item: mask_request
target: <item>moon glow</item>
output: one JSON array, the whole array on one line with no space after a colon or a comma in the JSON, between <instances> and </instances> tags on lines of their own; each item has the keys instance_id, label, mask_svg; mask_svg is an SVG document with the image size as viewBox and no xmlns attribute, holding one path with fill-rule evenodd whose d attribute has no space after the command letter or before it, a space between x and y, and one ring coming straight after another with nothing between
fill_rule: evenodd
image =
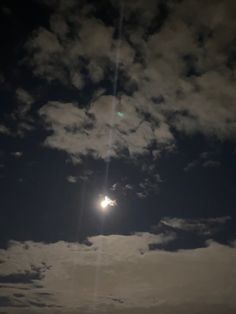
<instances>
[{"instance_id":1,"label":"moon glow","mask_svg":"<svg viewBox=\"0 0 236 314\"><path fill-rule=\"evenodd\" d=\"M106 212L109 208L114 206L116 205L116 201L109 198L108 196L104 196L104 197L101 201L100 203L100 207L103 212Z\"/></svg>"}]
</instances>

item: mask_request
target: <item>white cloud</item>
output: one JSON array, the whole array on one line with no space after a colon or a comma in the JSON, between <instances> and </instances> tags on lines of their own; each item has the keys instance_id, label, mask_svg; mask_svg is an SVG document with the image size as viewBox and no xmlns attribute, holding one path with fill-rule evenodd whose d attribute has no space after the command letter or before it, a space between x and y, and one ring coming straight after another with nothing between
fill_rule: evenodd
<instances>
[{"instance_id":1,"label":"white cloud","mask_svg":"<svg viewBox=\"0 0 236 314\"><path fill-rule=\"evenodd\" d=\"M144 233L130 236L111 235L107 236L98 236L89 238L90 246L74 243L59 242L52 244L48 244L29 242L22 243L14 242L5 250L0 251L1 264L0 281L4 283L4 296L9 298L10 305L3 309L11 312L18 303L24 306L25 313L50 306L50 312L56 311L69 313L74 311L88 313L113 313L129 313L150 311L173 314L183 309L186 314L195 304L199 307L201 303L205 309L213 307L216 303L221 307L236 309L235 296L235 278L234 267L236 260L236 252L235 248L209 242L206 248L173 252L155 250L149 251L149 244L169 242L174 238L166 236ZM24 296L16 297L20 293Z\"/></svg>"}]
</instances>

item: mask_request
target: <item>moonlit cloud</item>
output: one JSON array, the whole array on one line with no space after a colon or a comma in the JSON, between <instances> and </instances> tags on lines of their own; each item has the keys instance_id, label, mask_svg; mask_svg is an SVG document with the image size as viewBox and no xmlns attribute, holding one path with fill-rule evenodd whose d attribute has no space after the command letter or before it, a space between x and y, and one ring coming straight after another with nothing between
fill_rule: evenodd
<instances>
[{"instance_id":1,"label":"moonlit cloud","mask_svg":"<svg viewBox=\"0 0 236 314\"><path fill-rule=\"evenodd\" d=\"M69 183L76 183L77 181L77 177L71 175L66 178Z\"/></svg>"},{"instance_id":2,"label":"moonlit cloud","mask_svg":"<svg viewBox=\"0 0 236 314\"><path fill-rule=\"evenodd\" d=\"M105 159L110 156L120 158L121 154L124 150L128 150L129 155L132 156L143 154L148 151L148 147L153 141L157 140L152 123L144 120L142 113L139 113L138 108L134 99L128 96L124 96L120 99L121 105L118 102L117 98L114 99L118 106L122 106L122 110L125 114L125 118L113 117L113 104L114 98L111 96L101 96L91 103L89 110L79 108L78 104L55 102L50 102L42 107L39 111L40 115L46 123L46 128L53 133L47 137L45 141L45 145L68 152L73 158L79 160L82 156L91 155L96 158L100 158ZM112 143L110 144L108 133L112 131Z\"/></svg>"},{"instance_id":3,"label":"moonlit cloud","mask_svg":"<svg viewBox=\"0 0 236 314\"><path fill-rule=\"evenodd\" d=\"M162 234L156 235L145 233L129 236L112 235L108 236L98 236L89 238L90 246L74 243L59 242L52 244L47 244L31 242L12 242L7 249L0 250L1 265L0 276L0 282L4 289L4 299L0 299L2 310L10 313L21 306L26 313L30 307L32 312L37 311L43 307L51 312L67 313L71 311L89 313L117 313L133 313L137 307L141 313L147 311L155 312L176 313L184 309L183 313L188 313L194 305L199 310L204 303L204 308L213 308L217 302L219 308L213 313L221 313L222 307L236 309L235 297L236 282L233 270L236 260L236 249L213 242L209 242L206 248L173 252L154 250L149 251L149 246L153 244L167 243L174 238Z\"/></svg>"},{"instance_id":4,"label":"moonlit cloud","mask_svg":"<svg viewBox=\"0 0 236 314\"><path fill-rule=\"evenodd\" d=\"M118 157L126 148L131 156L147 154L151 143L156 143L159 153L168 147L173 149L175 141L174 129L187 135L198 133L219 138L234 138L236 115L234 108L235 98L234 80L230 70L226 65L227 59L231 52L227 50L227 46L231 41L236 24L229 17L234 4L230 1L227 6L217 1L216 7L209 3L192 0L170 5L171 14L164 26L144 39L143 34L154 16L159 13L159 8L154 1L151 5L141 1L134 4L127 4L126 11L127 18L134 13L142 16L141 28L131 24L129 28L123 28L124 34L129 38L133 45L132 47L123 35L120 48L120 75L124 74L127 86L136 86L130 98L124 90L121 94L117 111L122 113L122 118L115 120L112 148L107 145L107 135L111 129L113 96L105 94L88 104L88 111L81 109L81 105L53 102L45 104L39 112L52 132L44 141L48 146L68 152L74 160L79 160L81 156L89 154L97 158L107 158L108 153L114 157ZM50 29L38 28L28 41L26 46L29 53L29 63L34 74L50 81L58 80L66 85L71 84L79 89L84 89L84 67L87 67L91 80L97 82L102 81L110 63L114 65L117 42L114 36L115 27L106 25L103 21L85 15L93 8L80 10L81 18L79 23L76 18L76 4L73 3L74 14L63 4L56 8L50 20ZM207 22L215 34L200 45L196 36L203 29L208 28ZM77 110L79 114L76 129L69 117ZM138 45L143 62L135 61L135 44ZM203 11L205 18L191 17L193 7L196 12ZM89 61L83 66L78 60L82 57ZM213 15L223 12L217 23ZM79 38L69 36L77 30ZM89 121L87 114L92 114L95 120ZM193 75L188 74L189 69L194 69ZM203 58L205 49L209 55ZM60 117L65 117L63 125ZM191 28L187 25L191 19ZM70 26L67 22L69 13ZM83 123L84 132L80 131ZM224 9L220 10L221 5Z\"/></svg>"}]
</instances>

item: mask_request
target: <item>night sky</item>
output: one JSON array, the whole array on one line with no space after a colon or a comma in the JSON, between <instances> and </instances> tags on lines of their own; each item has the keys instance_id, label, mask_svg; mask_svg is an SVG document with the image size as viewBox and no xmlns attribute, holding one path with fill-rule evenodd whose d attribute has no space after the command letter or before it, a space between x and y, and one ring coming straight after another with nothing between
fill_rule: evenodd
<instances>
[{"instance_id":1,"label":"night sky","mask_svg":"<svg viewBox=\"0 0 236 314\"><path fill-rule=\"evenodd\" d=\"M26 0L22 1L2 0L0 4L1 41L0 62L0 314L94 314L155 314L178 314L197 313L232 314L236 312L236 195L236 2L232 0L129 0L125 1L105 0ZM106 197L111 200L111 204L102 209L101 202Z\"/></svg>"}]
</instances>

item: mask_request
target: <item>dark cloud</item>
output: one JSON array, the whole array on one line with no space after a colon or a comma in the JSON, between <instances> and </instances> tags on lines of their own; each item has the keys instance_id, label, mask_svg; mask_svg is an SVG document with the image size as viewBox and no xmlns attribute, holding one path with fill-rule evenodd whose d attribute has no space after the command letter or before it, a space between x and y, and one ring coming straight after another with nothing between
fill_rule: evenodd
<instances>
[{"instance_id":1,"label":"dark cloud","mask_svg":"<svg viewBox=\"0 0 236 314\"><path fill-rule=\"evenodd\" d=\"M218 161L212 160L208 160L203 163L203 167L211 167L215 168L220 166L222 164Z\"/></svg>"},{"instance_id":2,"label":"dark cloud","mask_svg":"<svg viewBox=\"0 0 236 314\"><path fill-rule=\"evenodd\" d=\"M206 168L215 168L220 167L221 164L219 160L215 160L215 154L211 152L202 152L197 158L188 163L184 170L186 172L196 167L200 167L199 166Z\"/></svg>"},{"instance_id":3,"label":"dark cloud","mask_svg":"<svg viewBox=\"0 0 236 314\"><path fill-rule=\"evenodd\" d=\"M226 216L224 217L208 218L196 219L192 219L172 218L168 218L168 217L161 219L160 224L177 230L181 230L196 233L200 235L209 236L210 236L219 231L223 225L227 223L231 218L232 217Z\"/></svg>"},{"instance_id":4,"label":"dark cloud","mask_svg":"<svg viewBox=\"0 0 236 314\"><path fill-rule=\"evenodd\" d=\"M34 272L30 273L31 272L20 273L5 275L0 275L0 283L5 283L3 284L10 283L14 284L21 283L25 284L29 283L33 283L34 280L38 280L41 279L41 274L38 270L38 272Z\"/></svg>"},{"instance_id":5,"label":"dark cloud","mask_svg":"<svg viewBox=\"0 0 236 314\"><path fill-rule=\"evenodd\" d=\"M8 297L4 296L0 296L0 305L3 307L10 306L11 304L10 299Z\"/></svg>"},{"instance_id":6,"label":"dark cloud","mask_svg":"<svg viewBox=\"0 0 236 314\"><path fill-rule=\"evenodd\" d=\"M10 135L11 133L8 127L3 124L0 124L0 134Z\"/></svg>"}]
</instances>

